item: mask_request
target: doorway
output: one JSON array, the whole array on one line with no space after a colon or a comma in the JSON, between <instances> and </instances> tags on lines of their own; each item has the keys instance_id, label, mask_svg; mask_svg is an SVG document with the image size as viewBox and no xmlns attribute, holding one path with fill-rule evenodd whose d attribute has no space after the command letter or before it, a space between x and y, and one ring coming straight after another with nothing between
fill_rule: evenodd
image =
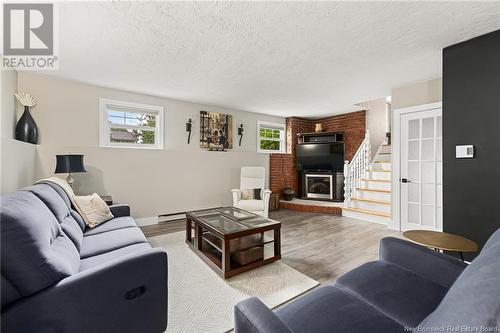
<instances>
[{"instance_id":1,"label":"doorway","mask_svg":"<svg viewBox=\"0 0 500 333\"><path fill-rule=\"evenodd\" d=\"M397 172L394 173L393 188L397 187L395 205L399 205L397 215L399 219L399 227L401 231L416 229L442 231L443 224L442 193L442 110L440 102L432 104L398 110L398 114L395 113L395 121L397 117L399 127L398 136L394 141L398 141L396 154L394 162L397 166Z\"/></svg>"}]
</instances>

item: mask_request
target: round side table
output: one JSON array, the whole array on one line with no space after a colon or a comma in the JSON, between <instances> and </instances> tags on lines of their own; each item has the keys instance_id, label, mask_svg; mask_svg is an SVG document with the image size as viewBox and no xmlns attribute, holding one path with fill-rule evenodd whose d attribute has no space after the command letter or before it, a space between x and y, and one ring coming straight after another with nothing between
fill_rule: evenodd
<instances>
[{"instance_id":1,"label":"round side table","mask_svg":"<svg viewBox=\"0 0 500 333\"><path fill-rule=\"evenodd\" d=\"M458 252L462 261L464 261L463 256L463 252L474 252L478 250L478 245L473 241L464 237L444 232L431 231L425 230L411 230L403 232L403 236L414 243L438 250Z\"/></svg>"}]
</instances>

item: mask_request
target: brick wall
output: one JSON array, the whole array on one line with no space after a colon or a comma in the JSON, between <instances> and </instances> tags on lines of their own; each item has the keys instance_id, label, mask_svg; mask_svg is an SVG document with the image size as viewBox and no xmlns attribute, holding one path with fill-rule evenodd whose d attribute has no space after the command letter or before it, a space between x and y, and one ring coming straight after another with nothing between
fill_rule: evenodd
<instances>
[{"instance_id":1,"label":"brick wall","mask_svg":"<svg viewBox=\"0 0 500 333\"><path fill-rule=\"evenodd\" d=\"M360 112L355 112L336 116L319 119L314 121L314 123L321 123L324 130L328 132L344 132L345 154L345 159L350 161L363 141L365 136L366 126L366 111L358 111Z\"/></svg>"},{"instance_id":2,"label":"brick wall","mask_svg":"<svg viewBox=\"0 0 500 333\"><path fill-rule=\"evenodd\" d=\"M364 139L366 124L366 118L365 111L361 111L315 120L310 120L294 117L287 118L286 123L286 143L287 145L285 154L271 154L270 159L270 190L276 193L280 193L287 186L292 187L297 194L298 188L298 178L296 168L296 154L297 134L304 133L313 132L316 123L322 123L324 131L333 132L337 131L344 132L345 152L345 158L349 160L351 159Z\"/></svg>"}]
</instances>

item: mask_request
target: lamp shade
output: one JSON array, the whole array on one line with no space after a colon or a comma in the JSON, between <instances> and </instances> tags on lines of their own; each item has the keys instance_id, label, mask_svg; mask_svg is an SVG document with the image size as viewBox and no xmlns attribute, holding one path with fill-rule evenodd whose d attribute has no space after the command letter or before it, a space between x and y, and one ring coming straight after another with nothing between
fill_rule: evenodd
<instances>
[{"instance_id":1,"label":"lamp shade","mask_svg":"<svg viewBox=\"0 0 500 333\"><path fill-rule=\"evenodd\" d=\"M84 155L76 155L70 154L72 155L56 155L57 162L56 164L56 168L54 173L65 173L82 172L86 172L84 165L83 160Z\"/></svg>"}]
</instances>

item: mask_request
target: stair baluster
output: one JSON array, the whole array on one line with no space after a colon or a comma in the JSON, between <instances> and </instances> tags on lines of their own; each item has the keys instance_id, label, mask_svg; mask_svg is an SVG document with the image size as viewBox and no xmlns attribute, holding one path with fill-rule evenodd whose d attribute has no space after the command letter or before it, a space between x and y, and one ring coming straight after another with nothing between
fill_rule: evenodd
<instances>
[{"instance_id":1,"label":"stair baluster","mask_svg":"<svg viewBox=\"0 0 500 333\"><path fill-rule=\"evenodd\" d=\"M369 168L371 156L371 150L369 136L369 130L366 130L364 139L351 161L346 160L344 166L344 194L345 202L349 207L351 202L351 198L355 196L356 187L360 187L362 179L366 178L366 175Z\"/></svg>"}]
</instances>

